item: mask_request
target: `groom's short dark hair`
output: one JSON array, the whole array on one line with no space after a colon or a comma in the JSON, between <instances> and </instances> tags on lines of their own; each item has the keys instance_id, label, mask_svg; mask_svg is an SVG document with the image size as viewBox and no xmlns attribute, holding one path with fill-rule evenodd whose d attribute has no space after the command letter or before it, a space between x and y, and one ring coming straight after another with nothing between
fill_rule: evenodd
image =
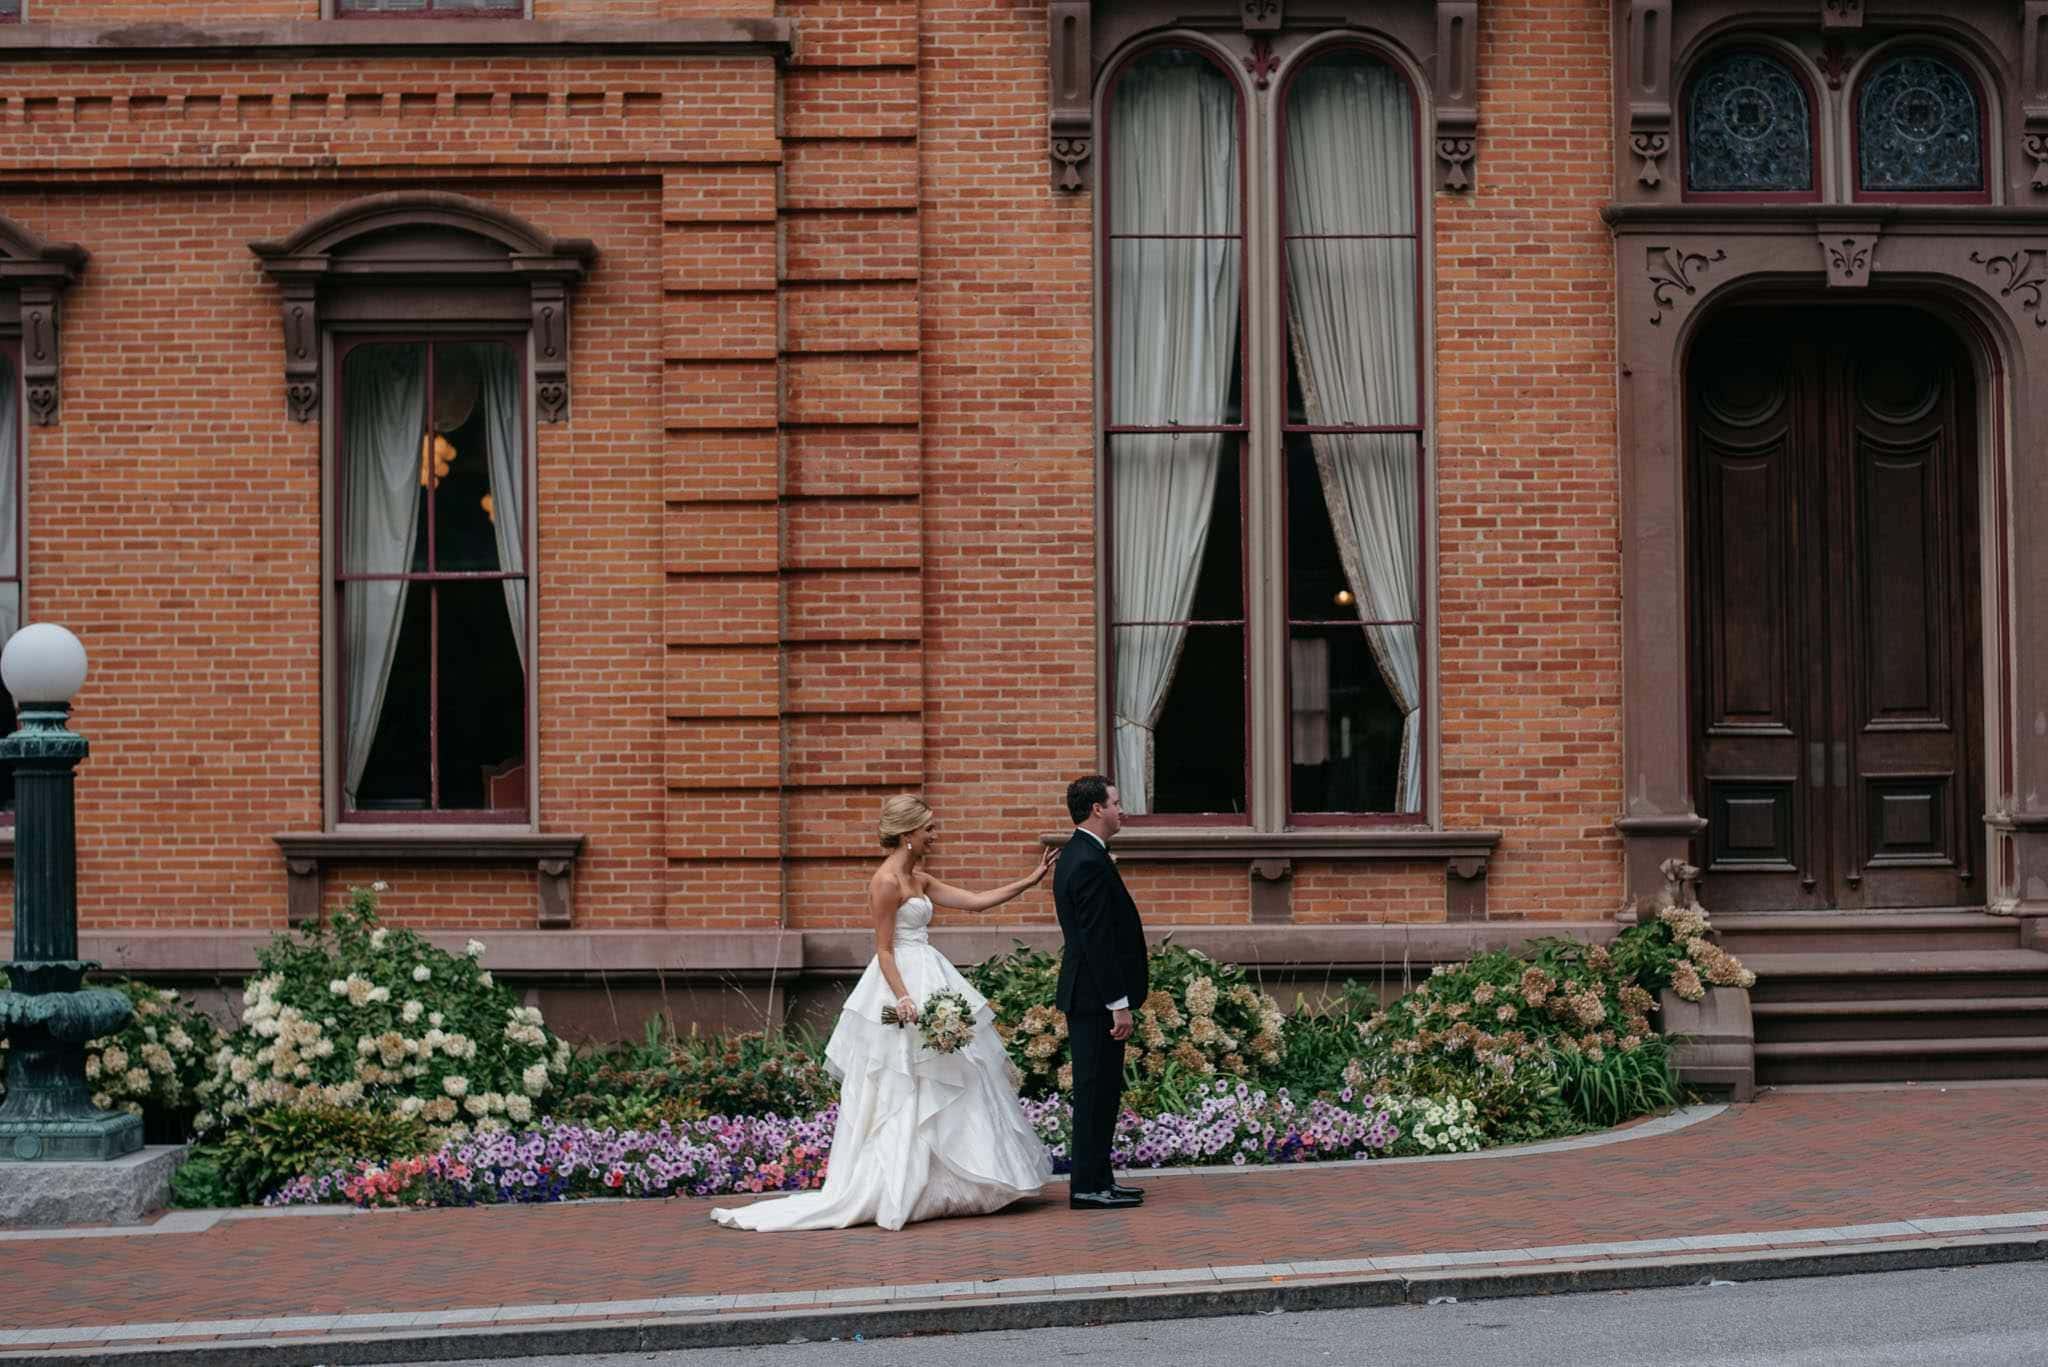
<instances>
[{"instance_id":1,"label":"groom's short dark hair","mask_svg":"<svg viewBox=\"0 0 2048 1367\"><path fill-rule=\"evenodd\" d=\"M1107 803L1110 783L1106 776L1099 774L1088 774L1073 780L1066 790L1066 806L1073 823L1078 825L1088 819L1095 805Z\"/></svg>"}]
</instances>

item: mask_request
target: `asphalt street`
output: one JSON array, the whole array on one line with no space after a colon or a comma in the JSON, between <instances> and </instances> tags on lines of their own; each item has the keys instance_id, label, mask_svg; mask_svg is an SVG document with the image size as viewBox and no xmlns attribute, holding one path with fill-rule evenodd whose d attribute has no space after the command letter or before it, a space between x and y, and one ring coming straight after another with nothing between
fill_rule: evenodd
<instances>
[{"instance_id":1,"label":"asphalt street","mask_svg":"<svg viewBox=\"0 0 2048 1367\"><path fill-rule=\"evenodd\" d=\"M1114 1326L659 1353L524 1359L535 1367L927 1367L1037 1367L1041 1364L1097 1361L1123 1367L1195 1367L1199 1364L1296 1364L1364 1362L1438 1367L1529 1363L1629 1367L1818 1367L1842 1363L2035 1367L2048 1361L2048 1263L2025 1264L1421 1306L1212 1318Z\"/></svg>"}]
</instances>

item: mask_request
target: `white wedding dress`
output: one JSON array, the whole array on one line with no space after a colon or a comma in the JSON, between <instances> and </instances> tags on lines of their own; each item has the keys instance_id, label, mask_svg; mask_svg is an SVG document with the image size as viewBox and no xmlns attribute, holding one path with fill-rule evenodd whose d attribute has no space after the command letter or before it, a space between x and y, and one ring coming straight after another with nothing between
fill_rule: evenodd
<instances>
[{"instance_id":1,"label":"white wedding dress","mask_svg":"<svg viewBox=\"0 0 2048 1367\"><path fill-rule=\"evenodd\" d=\"M976 1026L968 1045L954 1054L941 1054L924 1047L918 1028L883 1024L880 1011L895 1000L874 959L846 1000L826 1049L827 1064L841 1082L839 1111L823 1188L710 1213L722 1225L753 1230L834 1229L869 1223L890 1229L933 1218L990 1213L1039 1190L1053 1176L1050 1156L1023 1114L1017 1095L1019 1077L996 1031L985 999L927 939L934 904L921 895L902 902L895 915L895 960L907 992L920 1003L939 990L959 992L971 1005Z\"/></svg>"}]
</instances>

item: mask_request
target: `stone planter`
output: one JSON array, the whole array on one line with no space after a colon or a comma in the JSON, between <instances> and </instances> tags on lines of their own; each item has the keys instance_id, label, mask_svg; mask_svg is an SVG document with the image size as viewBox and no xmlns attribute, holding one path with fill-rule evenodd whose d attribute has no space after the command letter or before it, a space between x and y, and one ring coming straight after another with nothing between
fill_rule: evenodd
<instances>
[{"instance_id":1,"label":"stone planter","mask_svg":"<svg viewBox=\"0 0 2048 1367\"><path fill-rule=\"evenodd\" d=\"M1751 1101L1755 1091L1754 1030L1748 990L1737 987L1709 987L1702 1001L1686 1001L1668 989L1660 994L1659 1009L1663 1032L1673 1040L1672 1057L1681 1082L1703 1090L1725 1092L1735 1103Z\"/></svg>"}]
</instances>

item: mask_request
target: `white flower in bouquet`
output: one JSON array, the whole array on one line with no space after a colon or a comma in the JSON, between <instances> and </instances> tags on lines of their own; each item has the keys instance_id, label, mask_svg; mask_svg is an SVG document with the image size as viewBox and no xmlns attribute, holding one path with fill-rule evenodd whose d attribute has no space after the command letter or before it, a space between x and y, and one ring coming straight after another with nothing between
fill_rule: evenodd
<instances>
[{"instance_id":1,"label":"white flower in bouquet","mask_svg":"<svg viewBox=\"0 0 2048 1367\"><path fill-rule=\"evenodd\" d=\"M954 1053L964 1048L973 1036L973 1013L965 997L956 991L943 990L930 995L919 1009L917 1024L924 1044L937 1053ZM894 1007L884 1007L881 1015L882 1023L900 1025L907 1023L899 1017Z\"/></svg>"}]
</instances>

